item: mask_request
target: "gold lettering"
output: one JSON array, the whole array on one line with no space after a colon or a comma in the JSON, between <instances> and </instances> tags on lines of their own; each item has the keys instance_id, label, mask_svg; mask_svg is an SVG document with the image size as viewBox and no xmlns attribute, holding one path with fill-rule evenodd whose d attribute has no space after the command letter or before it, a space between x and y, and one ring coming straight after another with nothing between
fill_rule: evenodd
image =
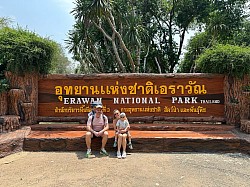
<instances>
[{"instance_id":1,"label":"gold lettering","mask_svg":"<svg viewBox=\"0 0 250 187\"><path fill-rule=\"evenodd\" d=\"M154 92L153 87L153 83L149 81L147 81L146 84L146 94L153 94L153 90Z\"/></svg>"},{"instance_id":2,"label":"gold lettering","mask_svg":"<svg viewBox=\"0 0 250 187\"><path fill-rule=\"evenodd\" d=\"M131 94L135 95L137 92L136 93L137 89L137 84L136 82L133 86L129 86L128 89L130 90L130 94Z\"/></svg>"},{"instance_id":3,"label":"gold lettering","mask_svg":"<svg viewBox=\"0 0 250 187\"><path fill-rule=\"evenodd\" d=\"M169 88L171 90L171 94L175 94L176 93L175 86L176 85L170 85Z\"/></svg>"},{"instance_id":4,"label":"gold lettering","mask_svg":"<svg viewBox=\"0 0 250 187\"><path fill-rule=\"evenodd\" d=\"M63 97L62 96L58 96L59 101L62 101L63 99Z\"/></svg>"},{"instance_id":5,"label":"gold lettering","mask_svg":"<svg viewBox=\"0 0 250 187\"><path fill-rule=\"evenodd\" d=\"M98 86L90 86L90 90L92 91L92 95L99 94Z\"/></svg>"},{"instance_id":6,"label":"gold lettering","mask_svg":"<svg viewBox=\"0 0 250 187\"><path fill-rule=\"evenodd\" d=\"M81 86L76 86L74 87L75 93L75 95L81 95L82 93L82 91Z\"/></svg>"},{"instance_id":7,"label":"gold lettering","mask_svg":"<svg viewBox=\"0 0 250 187\"><path fill-rule=\"evenodd\" d=\"M73 86L64 86L65 94L68 95L72 95L73 93Z\"/></svg>"},{"instance_id":8,"label":"gold lettering","mask_svg":"<svg viewBox=\"0 0 250 187\"><path fill-rule=\"evenodd\" d=\"M62 86L55 86L56 91L56 95L62 95Z\"/></svg>"},{"instance_id":9,"label":"gold lettering","mask_svg":"<svg viewBox=\"0 0 250 187\"><path fill-rule=\"evenodd\" d=\"M87 86L82 86L82 90L85 91L85 95L88 95L89 93L89 87Z\"/></svg>"}]
</instances>

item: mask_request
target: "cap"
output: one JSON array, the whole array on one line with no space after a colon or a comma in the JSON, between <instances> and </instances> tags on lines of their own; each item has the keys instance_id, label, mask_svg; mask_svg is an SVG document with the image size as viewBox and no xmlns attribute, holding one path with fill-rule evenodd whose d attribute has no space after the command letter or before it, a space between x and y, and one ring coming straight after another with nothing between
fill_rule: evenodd
<instances>
[{"instance_id":1,"label":"cap","mask_svg":"<svg viewBox=\"0 0 250 187\"><path fill-rule=\"evenodd\" d=\"M97 105L101 105L101 103L97 101L94 101L90 103L91 107L93 108L97 106Z\"/></svg>"},{"instance_id":2,"label":"cap","mask_svg":"<svg viewBox=\"0 0 250 187\"><path fill-rule=\"evenodd\" d=\"M99 104L94 107L96 108L101 108L102 110L103 106L100 104Z\"/></svg>"},{"instance_id":3,"label":"cap","mask_svg":"<svg viewBox=\"0 0 250 187\"><path fill-rule=\"evenodd\" d=\"M125 117L126 115L123 111L121 114L120 112L120 117Z\"/></svg>"}]
</instances>

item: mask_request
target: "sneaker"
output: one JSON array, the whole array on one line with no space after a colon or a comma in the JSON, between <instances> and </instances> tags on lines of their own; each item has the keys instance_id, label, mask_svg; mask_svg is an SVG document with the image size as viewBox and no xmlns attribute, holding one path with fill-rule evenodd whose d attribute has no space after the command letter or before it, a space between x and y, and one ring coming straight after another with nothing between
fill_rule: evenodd
<instances>
[{"instance_id":1,"label":"sneaker","mask_svg":"<svg viewBox=\"0 0 250 187\"><path fill-rule=\"evenodd\" d=\"M101 149L100 152L101 155L109 156L109 155L106 151L105 149Z\"/></svg>"},{"instance_id":2,"label":"sneaker","mask_svg":"<svg viewBox=\"0 0 250 187\"><path fill-rule=\"evenodd\" d=\"M86 154L86 158L89 158L92 153L91 154L91 149L88 149Z\"/></svg>"},{"instance_id":3,"label":"sneaker","mask_svg":"<svg viewBox=\"0 0 250 187\"><path fill-rule=\"evenodd\" d=\"M122 158L126 158L126 153L127 152L123 151L122 156Z\"/></svg>"},{"instance_id":4,"label":"sneaker","mask_svg":"<svg viewBox=\"0 0 250 187\"><path fill-rule=\"evenodd\" d=\"M121 153L120 151L117 151L117 158L120 159L122 158Z\"/></svg>"},{"instance_id":5,"label":"sneaker","mask_svg":"<svg viewBox=\"0 0 250 187\"><path fill-rule=\"evenodd\" d=\"M128 143L128 145L129 149L133 149L132 143Z\"/></svg>"},{"instance_id":6,"label":"sneaker","mask_svg":"<svg viewBox=\"0 0 250 187\"><path fill-rule=\"evenodd\" d=\"M115 141L113 145L113 147L117 147L117 141Z\"/></svg>"}]
</instances>

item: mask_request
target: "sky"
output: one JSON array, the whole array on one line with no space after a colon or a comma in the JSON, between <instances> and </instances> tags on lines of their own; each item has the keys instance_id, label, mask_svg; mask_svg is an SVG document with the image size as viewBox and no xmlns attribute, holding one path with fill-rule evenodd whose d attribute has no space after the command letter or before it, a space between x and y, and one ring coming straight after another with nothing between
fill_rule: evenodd
<instances>
[{"instance_id":1,"label":"sky","mask_svg":"<svg viewBox=\"0 0 250 187\"><path fill-rule=\"evenodd\" d=\"M64 47L66 46L64 40L67 39L67 32L73 28L74 20L74 16L70 13L74 6L74 0L0 0L0 17L8 17L13 21L11 25L15 27L17 25L28 30L36 33L42 37L48 37L53 40L60 44ZM70 58L71 55L68 54L67 50L65 50L65 54Z\"/></svg>"}]
</instances>

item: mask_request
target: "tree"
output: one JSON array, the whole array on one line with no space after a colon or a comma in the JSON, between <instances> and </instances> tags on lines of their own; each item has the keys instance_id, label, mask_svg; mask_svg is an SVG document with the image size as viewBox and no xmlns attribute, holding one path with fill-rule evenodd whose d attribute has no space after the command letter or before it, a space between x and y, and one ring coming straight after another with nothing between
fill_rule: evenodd
<instances>
[{"instance_id":1,"label":"tree","mask_svg":"<svg viewBox=\"0 0 250 187\"><path fill-rule=\"evenodd\" d=\"M4 27L10 26L8 25L11 23L11 19L9 18L4 17L0 17L0 29Z\"/></svg>"},{"instance_id":2,"label":"tree","mask_svg":"<svg viewBox=\"0 0 250 187\"><path fill-rule=\"evenodd\" d=\"M8 91L9 87L9 83L5 76L5 71L10 71L16 74L22 75L26 72L29 73L35 71L43 74L48 73L48 69L50 66L50 59L52 56L54 47L52 42L46 39L37 36L36 34L20 28L16 29L12 29L6 26L8 23L3 19L4 21L0 30L0 93L3 92Z\"/></svg>"},{"instance_id":3,"label":"tree","mask_svg":"<svg viewBox=\"0 0 250 187\"><path fill-rule=\"evenodd\" d=\"M222 41L230 40L235 32L237 32L241 27L243 22L248 16L246 10L246 4L249 0L223 0L219 1L215 0L212 0L211 3L212 3L211 10L209 16L205 21L206 25L205 26L205 30L211 34L211 35L219 40L224 40Z\"/></svg>"},{"instance_id":4,"label":"tree","mask_svg":"<svg viewBox=\"0 0 250 187\"><path fill-rule=\"evenodd\" d=\"M9 88L9 84L7 80L6 78L5 80L4 70L6 69L6 65L2 63L0 63L0 95L3 92L7 91ZM0 29L1 29L8 26L8 25L10 21L10 19L9 18L1 17L0 18Z\"/></svg>"},{"instance_id":5,"label":"tree","mask_svg":"<svg viewBox=\"0 0 250 187\"><path fill-rule=\"evenodd\" d=\"M212 40L212 36L206 32L202 32L200 33L196 33L195 36L192 37L188 44L187 48L187 52L185 53L184 57L179 66L178 71L178 72L187 73L191 73L195 72L196 67L195 66L195 62L198 57L207 49L214 45L213 42L217 43L216 42Z\"/></svg>"},{"instance_id":6,"label":"tree","mask_svg":"<svg viewBox=\"0 0 250 187\"><path fill-rule=\"evenodd\" d=\"M132 0L128 1L120 0L116 1L84 0L76 0L76 8L71 12L75 15L76 23L73 30L69 34L69 38L68 42L70 51L74 54L75 59L81 61L88 66L98 72L104 71L100 66L104 66L104 63L108 63L112 68L106 71L113 71L117 68L122 72L133 72L146 71L146 64L151 65L146 60L154 61L157 68L149 68L154 71L172 72L180 57L186 31L192 22L201 15L201 10L203 10L207 3L206 1L183 0L181 1L166 1L156 0L150 1L146 0L140 1L136 1ZM174 40L175 35L180 36L180 41L178 45ZM106 57L105 52L112 56L112 58Z\"/></svg>"},{"instance_id":7,"label":"tree","mask_svg":"<svg viewBox=\"0 0 250 187\"><path fill-rule=\"evenodd\" d=\"M52 65L49 71L51 73L55 73L62 74L71 73L71 71L72 71L70 67L71 63L67 57L66 56L64 52L63 48L60 44L56 43L55 46L55 50L53 56L52 62L51 63Z\"/></svg>"},{"instance_id":8,"label":"tree","mask_svg":"<svg viewBox=\"0 0 250 187\"><path fill-rule=\"evenodd\" d=\"M232 40L229 41L230 44L235 45L250 46L250 34L249 36L250 30L250 20L244 20L240 28L235 32L233 34Z\"/></svg>"},{"instance_id":9,"label":"tree","mask_svg":"<svg viewBox=\"0 0 250 187\"><path fill-rule=\"evenodd\" d=\"M182 62L181 62L178 72L183 72L187 73L190 72L195 72L195 62L198 57L207 49L212 47L217 44L227 44L239 46L249 46L250 44L250 34L249 36L250 29L250 21L246 20L244 20L241 25L241 26L238 30L233 33L230 40L228 39L224 40L216 37L212 35L208 32L195 33L197 34L193 37L192 37L187 47L187 51Z\"/></svg>"},{"instance_id":10,"label":"tree","mask_svg":"<svg viewBox=\"0 0 250 187\"><path fill-rule=\"evenodd\" d=\"M47 74L50 70L54 52L56 48L56 43L46 38L39 37L34 33L27 30L23 30L22 28L14 29L7 27L3 27L5 28L0 29L0 65L5 68L3 70L11 71L11 72L22 75L26 72L27 73L35 72L43 74Z\"/></svg>"},{"instance_id":11,"label":"tree","mask_svg":"<svg viewBox=\"0 0 250 187\"><path fill-rule=\"evenodd\" d=\"M70 65L72 64L66 56L63 48L60 44L53 41L48 38L44 38L44 41L50 41L53 46L54 50L52 57L51 66L50 70L49 68L49 73L71 73L73 70L72 71ZM19 31L19 33L23 32L24 37L25 39L25 32L30 34L30 38L32 35L32 34L37 36L38 39L40 37L36 34L28 31L29 30L24 30L18 26L15 30L14 26L11 30L10 26L12 22L10 18L4 17L0 18L0 27L3 35L4 30L10 32L14 33L16 29L16 35ZM7 68L2 66L4 66L4 65L3 61L0 65L0 70L1 68L0 74L4 75L3 74L3 71ZM23 37L21 33L19 37Z\"/></svg>"},{"instance_id":12,"label":"tree","mask_svg":"<svg viewBox=\"0 0 250 187\"><path fill-rule=\"evenodd\" d=\"M127 47L118 29L122 30L122 26L117 24L117 22L113 14L113 10L116 6L115 2L111 1L103 0L76 0L76 8L72 12L76 20L75 29L69 33L69 39L68 41L70 52L73 52L75 59L87 64L88 67L93 69L94 71L101 72L105 71L104 68L104 63L101 57L102 48L105 47L106 48L105 52L109 53L112 56L121 72L126 72L125 65L122 61L119 52L126 56L129 63L131 71L135 73L135 64L130 52ZM99 35L99 41L94 38L94 36ZM111 42L111 46L107 46L107 42Z\"/></svg>"},{"instance_id":13,"label":"tree","mask_svg":"<svg viewBox=\"0 0 250 187\"><path fill-rule=\"evenodd\" d=\"M87 72L147 72L162 73L173 72L175 68L179 63L179 60L182 53L184 41L187 33L190 29L199 27L202 31L204 29L210 34L222 39L229 38L239 25L240 21L243 17L243 13L242 9L246 0L215 1L201 0L144 0L140 1L130 0L118 0L114 1L106 0L76 0L76 6L72 12L75 18L76 22L73 30L69 32L69 38L67 41L69 49L73 54L75 59L81 62L82 68ZM227 31L227 36L223 35L221 31ZM223 30L218 28L225 25Z\"/></svg>"}]
</instances>

